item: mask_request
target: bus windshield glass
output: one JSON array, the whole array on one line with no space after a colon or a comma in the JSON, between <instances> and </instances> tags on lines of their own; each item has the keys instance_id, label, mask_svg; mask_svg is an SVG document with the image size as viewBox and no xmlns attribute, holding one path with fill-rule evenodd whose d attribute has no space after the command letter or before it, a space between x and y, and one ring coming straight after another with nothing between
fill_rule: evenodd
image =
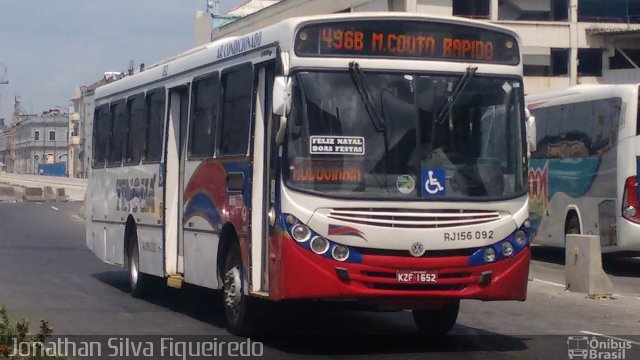
<instances>
[{"instance_id":1,"label":"bus windshield glass","mask_svg":"<svg viewBox=\"0 0 640 360\"><path fill-rule=\"evenodd\" d=\"M293 189L338 197L415 199L493 199L510 198L525 194L523 147L523 98L521 81L513 78L493 76L442 75L356 72L352 69L344 72L300 72L294 75L293 107L288 124L284 173L286 185Z\"/></svg>"}]
</instances>

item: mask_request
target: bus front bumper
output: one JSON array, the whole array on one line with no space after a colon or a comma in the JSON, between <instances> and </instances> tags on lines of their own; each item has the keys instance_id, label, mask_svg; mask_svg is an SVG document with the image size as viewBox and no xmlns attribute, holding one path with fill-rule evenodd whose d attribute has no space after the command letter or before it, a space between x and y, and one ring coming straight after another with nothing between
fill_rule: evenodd
<instances>
[{"instance_id":1,"label":"bus front bumper","mask_svg":"<svg viewBox=\"0 0 640 360\"><path fill-rule=\"evenodd\" d=\"M530 245L511 257L488 264L470 266L468 256L436 257L438 258L376 255L362 255L362 263L352 263L340 262L317 255L297 245L284 234L280 243L280 258L272 264L270 292L274 300L295 299L352 299L388 302L397 299L399 303L405 300L414 300L412 307L428 300L440 301L454 299L503 300L525 300L526 296L530 259ZM436 274L437 278L435 283L407 284L398 282L396 278L398 271L422 271Z\"/></svg>"}]
</instances>

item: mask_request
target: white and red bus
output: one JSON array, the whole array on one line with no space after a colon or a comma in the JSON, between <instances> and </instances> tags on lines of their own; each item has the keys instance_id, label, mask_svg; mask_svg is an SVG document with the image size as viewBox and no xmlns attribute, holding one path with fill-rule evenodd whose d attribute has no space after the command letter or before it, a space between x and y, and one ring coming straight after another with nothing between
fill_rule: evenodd
<instances>
[{"instance_id":1,"label":"white and red bus","mask_svg":"<svg viewBox=\"0 0 640 360\"><path fill-rule=\"evenodd\" d=\"M164 278L169 286L180 287L185 283L222 290L229 331L239 334L248 333L258 318L255 313L256 298L278 301L293 299L349 299L385 309L411 309L418 328L429 333L447 333L455 324L461 299L525 300L530 256L528 230L527 151L521 57L517 35L506 28L468 20L393 13L363 13L293 18L245 35L219 40L97 89L93 122L92 163L87 200L87 244L101 260L128 268L133 295L143 294L151 276Z\"/></svg>"}]
</instances>

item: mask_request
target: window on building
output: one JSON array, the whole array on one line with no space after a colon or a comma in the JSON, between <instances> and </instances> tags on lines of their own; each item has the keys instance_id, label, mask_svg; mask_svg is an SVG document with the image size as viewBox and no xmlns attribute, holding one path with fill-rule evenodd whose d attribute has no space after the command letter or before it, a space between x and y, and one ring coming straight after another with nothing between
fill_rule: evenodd
<instances>
[{"instance_id":1,"label":"window on building","mask_svg":"<svg viewBox=\"0 0 640 360\"><path fill-rule=\"evenodd\" d=\"M629 60L640 66L640 49L621 49L616 48L615 53L613 57L609 57L609 69L613 70L626 69L632 69L636 67L632 64Z\"/></svg>"},{"instance_id":2,"label":"window on building","mask_svg":"<svg viewBox=\"0 0 640 360\"><path fill-rule=\"evenodd\" d=\"M539 61L533 61L533 64L523 64L523 72L525 76L567 76L569 73L569 49L551 49L549 57L546 61L541 60Z\"/></svg>"},{"instance_id":3,"label":"window on building","mask_svg":"<svg viewBox=\"0 0 640 360\"><path fill-rule=\"evenodd\" d=\"M204 78L193 81L192 94L192 110L189 133L189 158L210 157L214 154L217 125L217 121L219 97L219 74L215 73Z\"/></svg>"},{"instance_id":4,"label":"window on building","mask_svg":"<svg viewBox=\"0 0 640 360\"><path fill-rule=\"evenodd\" d=\"M56 139L56 135L55 131L51 130L50 132L49 130L49 141L55 141Z\"/></svg>"},{"instance_id":5,"label":"window on building","mask_svg":"<svg viewBox=\"0 0 640 360\"><path fill-rule=\"evenodd\" d=\"M499 0L498 16L500 20L536 21L567 21L569 13L569 0L563 0L529 1L523 1L517 2L506 0ZM462 0L459 2L467 2Z\"/></svg>"},{"instance_id":6,"label":"window on building","mask_svg":"<svg viewBox=\"0 0 640 360\"><path fill-rule=\"evenodd\" d=\"M569 55L570 49L551 49L551 76L564 76L569 74Z\"/></svg>"},{"instance_id":7,"label":"window on building","mask_svg":"<svg viewBox=\"0 0 640 360\"><path fill-rule=\"evenodd\" d=\"M602 49L578 49L578 75L583 76L602 76Z\"/></svg>"},{"instance_id":8,"label":"window on building","mask_svg":"<svg viewBox=\"0 0 640 360\"><path fill-rule=\"evenodd\" d=\"M126 105L125 100L119 100L111 104L111 112L113 128L112 131L113 136L110 137L109 156L108 164L112 165L118 165L122 163L124 145L127 138L127 131L128 125L126 115Z\"/></svg>"},{"instance_id":9,"label":"window on building","mask_svg":"<svg viewBox=\"0 0 640 360\"><path fill-rule=\"evenodd\" d=\"M127 146L125 154L125 162L136 164L140 162L143 153L146 146L147 124L145 120L145 99L144 94L138 94L129 98L127 104L127 113L129 126L129 130L127 133Z\"/></svg>"},{"instance_id":10,"label":"window on building","mask_svg":"<svg viewBox=\"0 0 640 360\"><path fill-rule=\"evenodd\" d=\"M473 18L488 19L490 14L490 0L453 0L452 7L453 15L457 16Z\"/></svg>"},{"instance_id":11,"label":"window on building","mask_svg":"<svg viewBox=\"0 0 640 360\"><path fill-rule=\"evenodd\" d=\"M37 129L34 133L34 139L35 141L39 141L40 139L40 133Z\"/></svg>"},{"instance_id":12,"label":"window on building","mask_svg":"<svg viewBox=\"0 0 640 360\"><path fill-rule=\"evenodd\" d=\"M234 70L227 73L223 74L222 81L224 91L223 98L223 105L221 123L221 132L219 148L220 155L244 155L248 149L250 131L253 91L253 68L252 64L244 64Z\"/></svg>"},{"instance_id":13,"label":"window on building","mask_svg":"<svg viewBox=\"0 0 640 360\"><path fill-rule=\"evenodd\" d=\"M582 22L636 23L640 23L640 0L610 0L606 1L598 0L578 0L578 20Z\"/></svg>"},{"instance_id":14,"label":"window on building","mask_svg":"<svg viewBox=\"0 0 640 360\"><path fill-rule=\"evenodd\" d=\"M568 20L569 11L569 7L568 0L551 0L551 20L558 21L564 21Z\"/></svg>"},{"instance_id":15,"label":"window on building","mask_svg":"<svg viewBox=\"0 0 640 360\"><path fill-rule=\"evenodd\" d=\"M164 117L165 109L165 102L166 98L164 89L158 89L147 94L146 99L146 103L147 137L144 161L158 161L161 159L163 143Z\"/></svg>"}]
</instances>

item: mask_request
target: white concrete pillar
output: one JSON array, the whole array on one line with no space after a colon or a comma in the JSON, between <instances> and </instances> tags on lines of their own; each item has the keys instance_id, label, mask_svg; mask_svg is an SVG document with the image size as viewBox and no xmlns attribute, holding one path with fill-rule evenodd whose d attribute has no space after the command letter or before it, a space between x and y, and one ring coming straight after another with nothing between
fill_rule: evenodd
<instances>
[{"instance_id":1,"label":"white concrete pillar","mask_svg":"<svg viewBox=\"0 0 640 360\"><path fill-rule=\"evenodd\" d=\"M491 21L495 21L499 20L499 15L498 17L499 9L499 0L491 0L490 3L490 19Z\"/></svg>"},{"instance_id":2,"label":"white concrete pillar","mask_svg":"<svg viewBox=\"0 0 640 360\"><path fill-rule=\"evenodd\" d=\"M578 28L577 24L578 20L578 0L569 0L569 5L570 36L569 67L570 85L574 85L578 84Z\"/></svg>"},{"instance_id":3,"label":"white concrete pillar","mask_svg":"<svg viewBox=\"0 0 640 360\"><path fill-rule=\"evenodd\" d=\"M417 0L406 0L406 12L417 12Z\"/></svg>"}]
</instances>

